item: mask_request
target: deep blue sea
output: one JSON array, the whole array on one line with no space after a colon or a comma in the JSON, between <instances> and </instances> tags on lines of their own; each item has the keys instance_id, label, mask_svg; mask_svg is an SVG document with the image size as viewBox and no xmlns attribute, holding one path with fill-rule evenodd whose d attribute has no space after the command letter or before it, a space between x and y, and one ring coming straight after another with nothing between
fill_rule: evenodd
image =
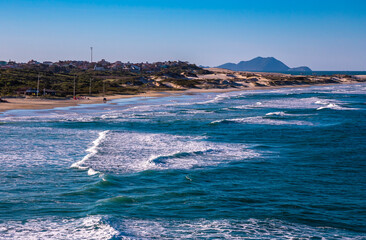
<instances>
[{"instance_id":1,"label":"deep blue sea","mask_svg":"<svg viewBox=\"0 0 366 240\"><path fill-rule=\"evenodd\" d=\"M366 239L366 84L321 86L221 93L202 93L154 98L136 98L113 100L107 104L87 105L49 110L12 110L0 115L0 239Z\"/></svg>"}]
</instances>

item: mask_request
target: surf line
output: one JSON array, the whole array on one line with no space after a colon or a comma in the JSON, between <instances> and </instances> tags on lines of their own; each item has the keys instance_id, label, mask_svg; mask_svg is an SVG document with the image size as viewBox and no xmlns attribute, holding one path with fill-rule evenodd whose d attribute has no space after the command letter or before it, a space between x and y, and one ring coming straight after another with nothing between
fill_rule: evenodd
<instances>
[{"instance_id":1,"label":"surf line","mask_svg":"<svg viewBox=\"0 0 366 240\"><path fill-rule=\"evenodd\" d=\"M88 159L98 153L97 147L102 143L105 138L106 138L107 134L110 130L105 130L107 131L99 132L99 135L97 139L93 141L93 146L92 146L85 151L89 153L83 157L83 159L77 162L74 163L69 167L73 168L77 168L83 170L89 169L88 170L88 175L94 175L98 173L100 173L90 168L81 166L88 160Z\"/></svg>"}]
</instances>

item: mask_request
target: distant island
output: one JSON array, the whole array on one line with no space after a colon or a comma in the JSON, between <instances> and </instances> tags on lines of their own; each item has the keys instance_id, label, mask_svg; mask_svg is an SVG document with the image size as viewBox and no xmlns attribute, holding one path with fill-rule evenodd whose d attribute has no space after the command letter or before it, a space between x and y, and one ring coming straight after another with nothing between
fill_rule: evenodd
<instances>
[{"instance_id":1,"label":"distant island","mask_svg":"<svg viewBox=\"0 0 366 240\"><path fill-rule=\"evenodd\" d=\"M290 71L295 72L293 71L300 72L311 72L312 70L308 67L304 66L292 68L288 67L287 65L273 57L268 57L264 58L262 57L258 57L248 61L242 61L237 64L233 63L226 63L216 67L235 71L242 71L265 72L283 72Z\"/></svg>"}]
</instances>

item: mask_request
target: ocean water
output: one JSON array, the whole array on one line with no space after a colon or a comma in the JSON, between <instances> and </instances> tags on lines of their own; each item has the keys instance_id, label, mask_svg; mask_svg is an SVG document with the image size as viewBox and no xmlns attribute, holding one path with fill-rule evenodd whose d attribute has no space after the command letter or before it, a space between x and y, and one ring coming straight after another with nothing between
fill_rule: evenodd
<instances>
[{"instance_id":1,"label":"ocean water","mask_svg":"<svg viewBox=\"0 0 366 240\"><path fill-rule=\"evenodd\" d=\"M160 98L137 98L114 100L110 103L46 110L14 110L0 114L0 239L366 239L366 84L344 85L233 92L167 96Z\"/></svg>"}]
</instances>

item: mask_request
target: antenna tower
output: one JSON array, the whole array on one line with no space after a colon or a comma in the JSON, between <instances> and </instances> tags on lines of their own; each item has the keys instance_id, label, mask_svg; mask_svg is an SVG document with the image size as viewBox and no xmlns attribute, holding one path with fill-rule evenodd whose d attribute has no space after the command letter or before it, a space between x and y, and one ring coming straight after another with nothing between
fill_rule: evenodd
<instances>
[{"instance_id":1,"label":"antenna tower","mask_svg":"<svg viewBox=\"0 0 366 240\"><path fill-rule=\"evenodd\" d=\"M91 53L91 64L93 61L93 47L90 47Z\"/></svg>"}]
</instances>

